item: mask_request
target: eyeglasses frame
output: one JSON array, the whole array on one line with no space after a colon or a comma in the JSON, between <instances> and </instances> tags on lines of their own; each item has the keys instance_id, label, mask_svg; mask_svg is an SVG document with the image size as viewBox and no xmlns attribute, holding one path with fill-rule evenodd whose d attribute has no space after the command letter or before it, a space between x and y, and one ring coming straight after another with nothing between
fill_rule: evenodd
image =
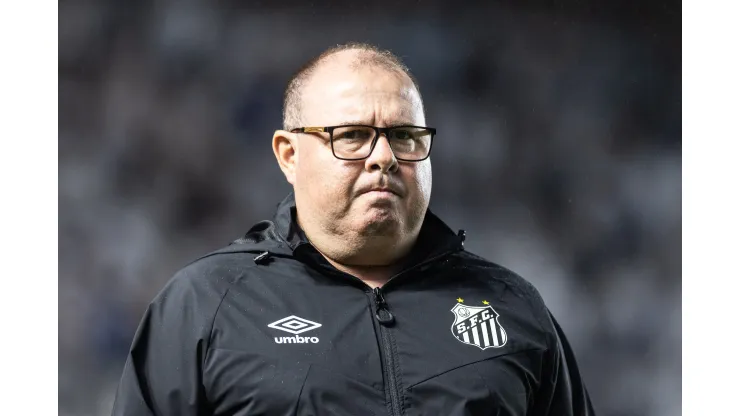
<instances>
[{"instance_id":1,"label":"eyeglasses frame","mask_svg":"<svg viewBox=\"0 0 740 416\"><path fill-rule=\"evenodd\" d=\"M389 134L391 130L402 128L416 128L428 130L431 134L429 148L426 156L421 159L406 159L398 157L394 151L394 156L398 161L413 162L422 162L430 157L436 133L436 128L423 126L403 125L388 127L380 127L368 125L356 124L348 124L346 125L327 126L321 127L314 126L308 127L300 127L290 130L291 133L304 133L304 134L328 132L333 156L339 160L352 161L357 161L364 160L370 157L381 135L385 135L390 144ZM371 128L375 130L375 136L371 144L370 150L367 156L360 158L346 158L338 156L334 148L333 131L338 128L349 127L355 127L353 126Z\"/></svg>"}]
</instances>

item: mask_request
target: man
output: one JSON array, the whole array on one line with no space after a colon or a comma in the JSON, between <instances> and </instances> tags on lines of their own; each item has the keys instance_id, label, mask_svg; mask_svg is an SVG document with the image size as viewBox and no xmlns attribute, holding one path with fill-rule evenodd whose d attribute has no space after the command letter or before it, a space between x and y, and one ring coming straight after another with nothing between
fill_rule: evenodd
<instances>
[{"instance_id":1,"label":"man","mask_svg":"<svg viewBox=\"0 0 740 416\"><path fill-rule=\"evenodd\" d=\"M522 278L463 249L464 232L454 233L428 210L432 182L430 156L435 129L427 127L419 88L406 67L393 55L366 44L349 44L330 49L303 68L290 83L285 95L284 128L273 135L273 150L280 167L295 191L280 204L273 220L259 223L232 245L195 261L177 274L150 305L137 332L123 374L113 411L115 415L592 415L590 402L567 340L535 289Z\"/></svg>"}]
</instances>

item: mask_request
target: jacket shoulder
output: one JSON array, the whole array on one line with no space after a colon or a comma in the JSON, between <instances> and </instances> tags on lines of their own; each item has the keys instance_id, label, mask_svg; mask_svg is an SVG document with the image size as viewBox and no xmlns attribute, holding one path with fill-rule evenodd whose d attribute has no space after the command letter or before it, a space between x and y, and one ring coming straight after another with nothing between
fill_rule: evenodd
<instances>
[{"instance_id":1,"label":"jacket shoulder","mask_svg":"<svg viewBox=\"0 0 740 416\"><path fill-rule=\"evenodd\" d=\"M510 296L514 296L523 300L530 306L532 313L540 324L545 328L551 326L546 323L549 321L549 311L540 293L534 285L526 279L515 272L501 265L465 250L459 253L458 258L457 267L461 267L466 270L473 271L473 275L482 280L487 284L497 288L503 297Z\"/></svg>"},{"instance_id":2,"label":"jacket shoulder","mask_svg":"<svg viewBox=\"0 0 740 416\"><path fill-rule=\"evenodd\" d=\"M224 291L237 280L245 275L248 270L255 267L254 257L258 255L249 251L239 250L232 246L229 246L204 255L190 262L175 273L165 286L165 290L173 290L177 288L192 288L201 289L210 288L217 291Z\"/></svg>"},{"instance_id":3,"label":"jacket shoulder","mask_svg":"<svg viewBox=\"0 0 740 416\"><path fill-rule=\"evenodd\" d=\"M518 295L534 297L541 301L541 296L533 284L515 272L503 266L468 251L461 251L458 256L458 265L465 269L476 271L476 275L482 276L485 279L505 285L512 290L516 291Z\"/></svg>"},{"instance_id":4,"label":"jacket shoulder","mask_svg":"<svg viewBox=\"0 0 740 416\"><path fill-rule=\"evenodd\" d=\"M270 262L265 255L276 256L285 256L285 247L281 242L268 240L254 241L242 241L238 240L226 246L201 256L188 263L173 275L162 290L158 297L177 295L185 295L210 298L223 298L228 290L238 282L245 281L258 270L259 264L269 264Z\"/></svg>"}]
</instances>

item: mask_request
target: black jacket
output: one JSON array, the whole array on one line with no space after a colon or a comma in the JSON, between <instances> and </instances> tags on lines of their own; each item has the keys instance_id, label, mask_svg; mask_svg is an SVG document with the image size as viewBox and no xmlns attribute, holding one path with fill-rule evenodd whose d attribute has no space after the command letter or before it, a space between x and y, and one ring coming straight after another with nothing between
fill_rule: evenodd
<instances>
[{"instance_id":1,"label":"black jacket","mask_svg":"<svg viewBox=\"0 0 740 416\"><path fill-rule=\"evenodd\" d=\"M335 269L309 244L295 222L295 204L292 194L281 203L273 221L258 222L242 240L201 258L178 272L149 306L138 329L124 369L113 410L113 415L559 415L593 415L591 404L565 336L533 286L512 272L463 250L464 233L455 234L431 212L427 212L418 243L404 269L380 289L373 290L358 279Z\"/></svg>"}]
</instances>

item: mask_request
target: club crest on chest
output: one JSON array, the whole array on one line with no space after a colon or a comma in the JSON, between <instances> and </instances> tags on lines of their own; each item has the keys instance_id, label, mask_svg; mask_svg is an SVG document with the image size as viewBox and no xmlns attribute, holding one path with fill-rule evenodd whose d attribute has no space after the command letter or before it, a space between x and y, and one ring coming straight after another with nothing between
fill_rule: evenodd
<instances>
[{"instance_id":1,"label":"club crest on chest","mask_svg":"<svg viewBox=\"0 0 740 416\"><path fill-rule=\"evenodd\" d=\"M451 310L455 318L451 327L452 334L459 341L465 344L476 346L482 350L489 348L501 348L507 343L507 334L505 330L498 320L499 314L485 301L486 306L471 306L465 305L459 298L458 303Z\"/></svg>"}]
</instances>

